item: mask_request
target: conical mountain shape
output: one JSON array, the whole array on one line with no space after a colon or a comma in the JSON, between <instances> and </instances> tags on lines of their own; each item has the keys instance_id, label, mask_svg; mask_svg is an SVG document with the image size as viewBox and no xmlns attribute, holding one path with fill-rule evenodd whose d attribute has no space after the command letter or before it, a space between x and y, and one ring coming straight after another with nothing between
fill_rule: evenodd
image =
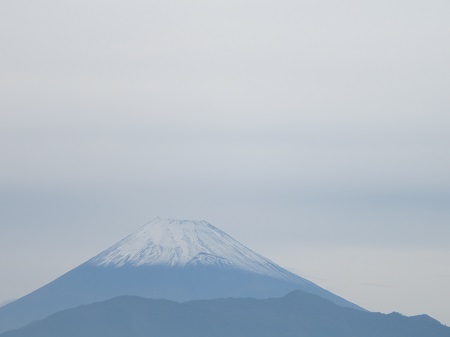
<instances>
[{"instance_id":1,"label":"conical mountain shape","mask_svg":"<svg viewBox=\"0 0 450 337\"><path fill-rule=\"evenodd\" d=\"M249 297L260 298L279 297L297 289L318 295L344 307L361 308L299 276L288 271L266 258L244 246L225 233L205 221L171 220L157 218L137 231L101 253L52 282L14 302L0 308L0 332L16 328L61 310L123 295L132 295L150 298L161 298L179 301L234 297Z\"/></svg>"}]
</instances>

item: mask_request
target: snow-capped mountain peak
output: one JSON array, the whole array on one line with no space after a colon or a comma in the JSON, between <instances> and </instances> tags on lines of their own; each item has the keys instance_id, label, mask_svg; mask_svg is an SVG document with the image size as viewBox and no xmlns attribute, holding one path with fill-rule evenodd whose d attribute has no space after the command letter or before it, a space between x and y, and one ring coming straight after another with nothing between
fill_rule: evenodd
<instances>
[{"instance_id":1,"label":"snow-capped mountain peak","mask_svg":"<svg viewBox=\"0 0 450 337\"><path fill-rule=\"evenodd\" d=\"M284 279L295 279L299 278L276 264L244 246L222 231L205 221L179 220L156 218L132 234L93 258L89 262L98 266L108 266L121 267L125 265L135 266L154 265L179 266L212 266L233 268Z\"/></svg>"}]
</instances>

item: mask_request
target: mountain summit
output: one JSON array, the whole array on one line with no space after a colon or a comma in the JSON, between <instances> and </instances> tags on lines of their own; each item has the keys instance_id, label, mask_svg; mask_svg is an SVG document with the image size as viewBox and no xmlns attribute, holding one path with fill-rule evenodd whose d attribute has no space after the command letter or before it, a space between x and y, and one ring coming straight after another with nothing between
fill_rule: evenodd
<instances>
[{"instance_id":1,"label":"mountain summit","mask_svg":"<svg viewBox=\"0 0 450 337\"><path fill-rule=\"evenodd\" d=\"M122 267L126 265L135 267L144 266L167 266L176 267L203 266L233 268L249 272L286 280L299 280L299 277L287 271L268 259L247 248L222 231L205 221L178 220L157 218L151 222L92 259L88 262L98 266L107 266Z\"/></svg>"},{"instance_id":2,"label":"mountain summit","mask_svg":"<svg viewBox=\"0 0 450 337\"><path fill-rule=\"evenodd\" d=\"M340 306L364 310L356 305L326 290L303 278L288 271L266 258L246 247L222 231L205 221L171 220L157 218L122 240L81 265L41 288L5 306L0 309L0 332L16 328L61 310L125 295L181 301L235 297L240 298L248 297L259 298L279 297L297 289L320 296Z\"/></svg>"}]
</instances>

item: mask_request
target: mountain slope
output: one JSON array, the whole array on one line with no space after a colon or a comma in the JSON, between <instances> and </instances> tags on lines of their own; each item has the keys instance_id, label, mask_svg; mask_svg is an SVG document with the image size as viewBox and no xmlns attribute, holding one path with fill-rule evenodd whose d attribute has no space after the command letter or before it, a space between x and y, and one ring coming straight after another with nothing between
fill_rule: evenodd
<instances>
[{"instance_id":1,"label":"mountain slope","mask_svg":"<svg viewBox=\"0 0 450 337\"><path fill-rule=\"evenodd\" d=\"M149 298L162 298L179 301L233 297L244 297L265 298L282 296L295 289L300 289L323 297L339 305L361 309L357 306L284 269L273 262L252 251L215 227L204 221L163 220L158 218L108 249L47 285L18 300L0 308L0 332L16 328L59 311L80 305L104 300L123 295L131 295Z\"/></svg>"},{"instance_id":2,"label":"mountain slope","mask_svg":"<svg viewBox=\"0 0 450 337\"><path fill-rule=\"evenodd\" d=\"M259 300L255 299L227 299L209 300L180 303L164 300L153 300L134 297L120 297L110 300L57 313L44 320L33 323L19 330L3 333L0 337L142 337L147 336L172 337L283 337L450 337L450 328L444 326L427 316L405 317L399 314L385 315L341 307L320 297L301 291L296 291L281 298Z\"/></svg>"}]
</instances>

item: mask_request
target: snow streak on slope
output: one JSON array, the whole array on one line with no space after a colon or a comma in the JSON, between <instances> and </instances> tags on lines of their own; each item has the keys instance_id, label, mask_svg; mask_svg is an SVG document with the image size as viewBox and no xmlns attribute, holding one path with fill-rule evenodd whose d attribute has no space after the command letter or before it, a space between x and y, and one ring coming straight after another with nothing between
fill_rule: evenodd
<instances>
[{"instance_id":1,"label":"snow streak on slope","mask_svg":"<svg viewBox=\"0 0 450 337\"><path fill-rule=\"evenodd\" d=\"M91 259L89 263L99 266L108 266L121 267L125 265L135 266L156 265L177 266L181 267L194 266L210 266L234 268L277 278L303 283L307 281L289 272L276 264L244 246L222 231L205 221L175 220L157 218L151 222L105 251Z\"/></svg>"}]
</instances>

